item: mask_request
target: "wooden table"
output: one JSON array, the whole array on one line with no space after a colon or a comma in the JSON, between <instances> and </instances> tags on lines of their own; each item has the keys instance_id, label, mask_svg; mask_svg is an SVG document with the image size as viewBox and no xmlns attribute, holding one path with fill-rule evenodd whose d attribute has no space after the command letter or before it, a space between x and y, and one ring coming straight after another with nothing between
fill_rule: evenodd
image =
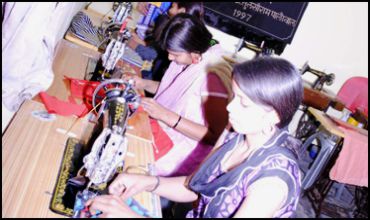
<instances>
[{"instance_id":1,"label":"wooden table","mask_svg":"<svg viewBox=\"0 0 370 220\"><path fill-rule=\"evenodd\" d=\"M62 132L68 130L76 118L71 116L67 117L56 115L56 119L52 121L43 121L31 115L33 111L45 109L39 98L25 102L15 116L2 138L2 217L63 217L51 211L49 206L62 158L68 136ZM58 46L53 65L55 76L53 84L47 91L48 95L53 95L62 100L67 100L69 93L68 88L62 80L64 75L76 78L82 79L85 72L88 57L98 56L97 52L62 40ZM152 139L148 116L144 111L132 117L129 121L129 125L133 128L127 130L128 144L128 153L125 160L125 166L139 166L146 167L155 161L151 144ZM89 139L94 125L85 118L77 121L70 132L80 139L85 141ZM133 197L140 203L149 210L155 209L159 216L161 216L159 197L151 193L145 192Z\"/></svg>"},{"instance_id":2,"label":"wooden table","mask_svg":"<svg viewBox=\"0 0 370 220\"><path fill-rule=\"evenodd\" d=\"M367 136L368 136L368 131L364 129L356 127L346 122L342 121L339 119L334 118L327 115L323 112L317 109L310 107L309 106L308 110L321 124L324 128L333 134L338 136L342 138L346 137L345 136L344 132L339 128L339 125L350 128L358 132Z\"/></svg>"},{"instance_id":3,"label":"wooden table","mask_svg":"<svg viewBox=\"0 0 370 220\"><path fill-rule=\"evenodd\" d=\"M318 91L311 88L305 85L304 88L303 104L310 107L324 111L330 106L339 111L340 111L344 108L344 104L339 101L335 96L329 94L322 91Z\"/></svg>"}]
</instances>

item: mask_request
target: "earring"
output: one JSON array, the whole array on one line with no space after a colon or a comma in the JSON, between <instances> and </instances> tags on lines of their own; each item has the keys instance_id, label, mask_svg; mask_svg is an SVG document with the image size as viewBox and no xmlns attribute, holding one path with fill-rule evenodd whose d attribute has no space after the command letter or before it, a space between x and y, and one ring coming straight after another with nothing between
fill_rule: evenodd
<instances>
[{"instance_id":1,"label":"earring","mask_svg":"<svg viewBox=\"0 0 370 220\"><path fill-rule=\"evenodd\" d=\"M197 57L199 58L193 58L192 60L192 64L196 64L200 62L201 60L201 56Z\"/></svg>"},{"instance_id":2,"label":"earring","mask_svg":"<svg viewBox=\"0 0 370 220\"><path fill-rule=\"evenodd\" d=\"M275 128L273 125L271 125L267 128L264 128L262 131L262 132L264 135L268 135L272 133L273 133L273 132Z\"/></svg>"}]
</instances>

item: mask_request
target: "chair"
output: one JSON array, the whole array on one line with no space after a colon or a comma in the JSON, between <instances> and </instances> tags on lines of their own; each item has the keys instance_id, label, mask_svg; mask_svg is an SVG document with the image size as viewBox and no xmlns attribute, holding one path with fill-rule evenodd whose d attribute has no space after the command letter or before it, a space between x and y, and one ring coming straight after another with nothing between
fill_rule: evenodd
<instances>
[{"instance_id":1,"label":"chair","mask_svg":"<svg viewBox=\"0 0 370 220\"><path fill-rule=\"evenodd\" d=\"M314 211L319 212L321 211L321 204L334 182L330 180L323 182L321 177L327 177L327 175L341 149L343 142L343 138L333 134L321 125L317 130L304 141L300 154L302 158L307 157L309 147L313 145L315 141L320 148L317 155L309 166L303 162L301 165L301 170L305 173L302 182L302 190L306 195L313 187L321 188L320 199L314 198L314 202L318 202L318 208ZM336 97L354 114L358 108L360 110L367 116L368 106L368 78L362 77L352 77L345 82L340 89ZM336 199L340 196L345 185L341 183L336 192ZM322 186L314 186L319 184L324 183Z\"/></svg>"},{"instance_id":2,"label":"chair","mask_svg":"<svg viewBox=\"0 0 370 220\"><path fill-rule=\"evenodd\" d=\"M337 97L345 106L347 108L352 112L354 113L355 112L357 108L361 110L365 113L366 117L368 114L368 78L364 77L352 77L345 82L340 89L337 95Z\"/></svg>"}]
</instances>

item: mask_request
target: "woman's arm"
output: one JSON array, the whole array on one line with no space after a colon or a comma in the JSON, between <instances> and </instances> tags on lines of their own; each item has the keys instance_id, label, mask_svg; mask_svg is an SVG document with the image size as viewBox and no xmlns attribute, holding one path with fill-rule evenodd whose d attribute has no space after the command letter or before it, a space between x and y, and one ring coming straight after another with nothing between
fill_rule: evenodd
<instances>
[{"instance_id":1,"label":"woman's arm","mask_svg":"<svg viewBox=\"0 0 370 220\"><path fill-rule=\"evenodd\" d=\"M187 177L184 176L180 177L172 177L168 178L164 177L159 177L160 183L158 187L152 192L158 195L166 198L172 201L179 202L191 202L195 201L198 197L198 195L192 191L185 187L185 182L186 178ZM151 184L152 188L156 185ZM152 183L154 182L152 179ZM156 177L151 177L154 178Z\"/></svg>"},{"instance_id":2,"label":"woman's arm","mask_svg":"<svg viewBox=\"0 0 370 220\"><path fill-rule=\"evenodd\" d=\"M157 81L149 80L145 79L141 79L143 82L143 89L150 93L155 94L159 86L159 82Z\"/></svg>"},{"instance_id":3,"label":"woman's arm","mask_svg":"<svg viewBox=\"0 0 370 220\"><path fill-rule=\"evenodd\" d=\"M185 183L186 177L158 177L145 175L135 174L121 174L109 185L109 193L115 195L119 196L123 198L127 198L131 197L136 194L145 191L150 191L158 195L166 198L173 201L182 202L189 202L197 200L197 194L185 187Z\"/></svg>"},{"instance_id":4,"label":"woman's arm","mask_svg":"<svg viewBox=\"0 0 370 220\"><path fill-rule=\"evenodd\" d=\"M202 98L204 107L204 113L203 113L206 117L207 126L202 125L194 122L185 118L181 117L180 121L178 122L180 115L167 109L160 105L153 99L145 98L142 99L142 103L145 111L147 111L150 116L163 122L170 127L174 127L177 122L176 130L189 137L197 141L201 141L209 144L213 146L224 129L228 121L228 114L226 108L228 102L226 98L209 96ZM193 103L187 103L190 105Z\"/></svg>"},{"instance_id":5,"label":"woman's arm","mask_svg":"<svg viewBox=\"0 0 370 220\"><path fill-rule=\"evenodd\" d=\"M207 125L205 126L193 122L183 117L176 127L176 129L185 135L195 140L204 142L211 145L214 145L227 124L228 120L228 114L226 108L228 102L226 98L209 96L205 97L202 97L202 101L204 106L204 112L205 118Z\"/></svg>"},{"instance_id":6,"label":"woman's arm","mask_svg":"<svg viewBox=\"0 0 370 220\"><path fill-rule=\"evenodd\" d=\"M98 218L144 218L135 212L124 203L126 199L136 194L145 190L150 191L155 188L154 193L174 201L181 202L189 202L197 200L197 195L193 192L187 189L184 185L185 179L187 177L173 177L171 178L159 177L159 182L157 182L157 178L153 176L140 175L136 174L120 174L112 183L109 187L110 195L101 195L87 201L86 204L89 208L90 212L96 213L98 209L101 213Z\"/></svg>"},{"instance_id":7,"label":"woman's arm","mask_svg":"<svg viewBox=\"0 0 370 220\"><path fill-rule=\"evenodd\" d=\"M288 191L288 187L286 183L282 180L276 177L265 177L253 183L248 189L246 198L236 213L234 218L262 217L272 218L275 213L279 210L287 199Z\"/></svg>"},{"instance_id":8,"label":"woman's arm","mask_svg":"<svg viewBox=\"0 0 370 220\"><path fill-rule=\"evenodd\" d=\"M134 87L137 89L141 90L145 90L153 94L155 94L159 86L159 82L151 80L143 79L140 77L136 75L132 74L124 74L121 78L127 81L130 80L134 80Z\"/></svg>"}]
</instances>

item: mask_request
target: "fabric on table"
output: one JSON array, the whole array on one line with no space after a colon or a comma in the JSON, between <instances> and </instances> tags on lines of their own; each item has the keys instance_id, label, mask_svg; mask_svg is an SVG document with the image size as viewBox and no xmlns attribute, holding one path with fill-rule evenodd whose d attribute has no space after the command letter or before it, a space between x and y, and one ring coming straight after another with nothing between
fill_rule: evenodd
<instances>
[{"instance_id":1,"label":"fabric on table","mask_svg":"<svg viewBox=\"0 0 370 220\"><path fill-rule=\"evenodd\" d=\"M359 133L354 130L341 127L340 128L345 134L343 146L335 163L331 170L329 175L331 179L342 183L368 187L368 136Z\"/></svg>"},{"instance_id":2,"label":"fabric on table","mask_svg":"<svg viewBox=\"0 0 370 220\"><path fill-rule=\"evenodd\" d=\"M66 116L75 115L79 117L83 117L85 115L89 112L88 108L83 103L82 105L64 101L60 100L53 96L51 96L44 92L40 92L39 94L46 109L47 109L48 113L56 114Z\"/></svg>"},{"instance_id":3,"label":"fabric on table","mask_svg":"<svg viewBox=\"0 0 370 220\"><path fill-rule=\"evenodd\" d=\"M83 99L92 100L92 96L94 91L96 88L100 83L101 82L94 81L90 81L86 80L76 79L69 77L65 76L66 79L70 81L70 84L71 96L75 98L79 98ZM104 91L102 90L97 94L103 96L104 96Z\"/></svg>"}]
</instances>

